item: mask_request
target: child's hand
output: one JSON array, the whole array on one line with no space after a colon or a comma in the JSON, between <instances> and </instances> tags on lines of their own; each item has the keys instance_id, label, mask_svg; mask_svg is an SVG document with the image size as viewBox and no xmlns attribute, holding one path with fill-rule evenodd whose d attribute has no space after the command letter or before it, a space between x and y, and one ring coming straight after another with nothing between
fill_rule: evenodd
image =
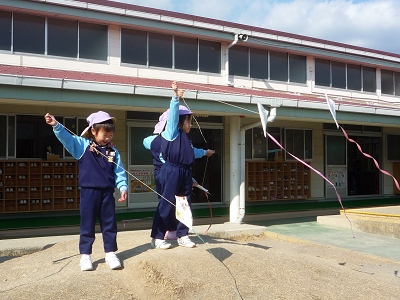
<instances>
[{"instance_id":1,"label":"child's hand","mask_svg":"<svg viewBox=\"0 0 400 300\"><path fill-rule=\"evenodd\" d=\"M183 98L184 90L180 89L179 89L177 93L178 99L182 99Z\"/></svg>"},{"instance_id":2,"label":"child's hand","mask_svg":"<svg viewBox=\"0 0 400 300\"><path fill-rule=\"evenodd\" d=\"M184 91L185 90L179 89L178 88L177 82L174 81L172 84L172 88L174 92L174 96L177 96L179 100L180 99L183 97Z\"/></svg>"},{"instance_id":3,"label":"child's hand","mask_svg":"<svg viewBox=\"0 0 400 300\"><path fill-rule=\"evenodd\" d=\"M178 86L176 82L174 82L176 81L172 82L172 88L174 92L175 97L176 96L178 96Z\"/></svg>"},{"instance_id":4,"label":"child's hand","mask_svg":"<svg viewBox=\"0 0 400 300\"><path fill-rule=\"evenodd\" d=\"M127 198L127 191L122 191L121 194L120 199L119 197L118 202L124 202Z\"/></svg>"},{"instance_id":5,"label":"child's hand","mask_svg":"<svg viewBox=\"0 0 400 300\"><path fill-rule=\"evenodd\" d=\"M192 181L193 179L192 184L192 190L197 186L199 185L197 181L193 178Z\"/></svg>"},{"instance_id":6,"label":"child's hand","mask_svg":"<svg viewBox=\"0 0 400 300\"><path fill-rule=\"evenodd\" d=\"M212 156L215 152L215 150L212 150L208 149L206 153L207 158L208 157Z\"/></svg>"},{"instance_id":7,"label":"child's hand","mask_svg":"<svg viewBox=\"0 0 400 300\"><path fill-rule=\"evenodd\" d=\"M54 126L58 123L57 122L54 116L48 113L44 116L44 117L47 124L52 125L50 126Z\"/></svg>"}]
</instances>

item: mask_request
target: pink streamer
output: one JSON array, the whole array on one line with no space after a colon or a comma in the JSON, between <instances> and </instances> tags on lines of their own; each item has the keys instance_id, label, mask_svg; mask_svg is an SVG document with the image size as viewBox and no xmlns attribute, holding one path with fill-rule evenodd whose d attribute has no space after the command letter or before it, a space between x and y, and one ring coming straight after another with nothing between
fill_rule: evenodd
<instances>
[{"instance_id":1,"label":"pink streamer","mask_svg":"<svg viewBox=\"0 0 400 300\"><path fill-rule=\"evenodd\" d=\"M363 152L361 146L355 141L354 140L349 138L346 132L341 125L340 128L342 131L347 140L355 144L360 152L365 156L373 160L373 161L375 165L379 170L380 172L393 178L394 181L397 188L398 189L400 190L400 187L398 182L395 177L388 172L380 168L379 164L378 163L372 156L368 154Z\"/></svg>"},{"instance_id":2,"label":"pink streamer","mask_svg":"<svg viewBox=\"0 0 400 300\"><path fill-rule=\"evenodd\" d=\"M333 187L334 189L339 202L343 210L345 216L349 222L353 236L353 238L355 238L352 227L352 224L346 213L346 211L342 203L341 198L337 190L335 185L327 178L320 172L312 167L312 166L308 164L304 161L294 155L286 150L274 137L267 132L266 133L270 139L276 143L279 147L295 159L303 164L312 170L318 175L321 177Z\"/></svg>"}]
</instances>

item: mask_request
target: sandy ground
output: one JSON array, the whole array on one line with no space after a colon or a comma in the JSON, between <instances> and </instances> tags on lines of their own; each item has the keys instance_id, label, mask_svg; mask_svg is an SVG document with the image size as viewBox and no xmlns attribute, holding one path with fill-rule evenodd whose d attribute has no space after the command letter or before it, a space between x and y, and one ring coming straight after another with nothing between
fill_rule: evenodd
<instances>
[{"instance_id":1,"label":"sandy ground","mask_svg":"<svg viewBox=\"0 0 400 300\"><path fill-rule=\"evenodd\" d=\"M123 268L119 270L110 270L104 260L101 235L97 235L92 257L95 270L88 272L81 272L79 266L78 239L58 243L36 252L18 257L0 257L0 299L120 299L292 299L400 299L400 262L386 260L347 250L303 241L288 241L271 237L264 234L257 236L243 236L233 239L205 236L201 235L205 243L195 236L191 238L199 245L192 249L175 246L168 250L158 250L150 249L149 230L120 232L118 238L119 250L117 254L123 263Z\"/></svg>"}]
</instances>

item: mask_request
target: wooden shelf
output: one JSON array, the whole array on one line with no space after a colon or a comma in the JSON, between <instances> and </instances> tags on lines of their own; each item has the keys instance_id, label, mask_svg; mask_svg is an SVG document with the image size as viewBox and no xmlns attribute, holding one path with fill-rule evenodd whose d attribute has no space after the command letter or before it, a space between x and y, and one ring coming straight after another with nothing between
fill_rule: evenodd
<instances>
[{"instance_id":1,"label":"wooden shelf","mask_svg":"<svg viewBox=\"0 0 400 300\"><path fill-rule=\"evenodd\" d=\"M246 200L250 202L255 201L269 201L293 199L306 199L311 197L310 170L304 165L298 162L292 162L276 161L272 162L266 161L248 161L246 164Z\"/></svg>"},{"instance_id":2,"label":"wooden shelf","mask_svg":"<svg viewBox=\"0 0 400 300\"><path fill-rule=\"evenodd\" d=\"M78 184L78 167L76 161L32 161L9 160L5 161L0 161L0 213L26 212L41 211L70 210L75 210L79 209L79 196L80 196Z\"/></svg>"}]
</instances>

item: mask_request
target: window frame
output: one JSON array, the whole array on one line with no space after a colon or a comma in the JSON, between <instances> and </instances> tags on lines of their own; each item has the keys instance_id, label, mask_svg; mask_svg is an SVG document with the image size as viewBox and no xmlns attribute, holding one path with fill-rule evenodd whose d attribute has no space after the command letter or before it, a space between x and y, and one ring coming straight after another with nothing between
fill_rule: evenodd
<instances>
[{"instance_id":1,"label":"window frame","mask_svg":"<svg viewBox=\"0 0 400 300\"><path fill-rule=\"evenodd\" d=\"M314 152L313 149L313 131L312 129L302 128L284 128L284 141L285 149L292 154L300 159L304 160L305 161L312 161ZM303 147L301 155L299 154L294 153L293 149L294 146L291 147L292 149L287 149L291 146L287 144L289 143L288 139L288 130L294 131L293 132L293 136L299 137L298 136L300 135L296 134L296 131L302 131L303 133ZM285 160L290 161L295 161L295 160L292 156L287 154L287 152L285 152ZM309 139L308 141L306 140L307 136L306 132L309 133ZM309 150L310 154L306 157L307 151ZM295 140L293 140L292 143L295 144ZM305 148L307 147L308 145L310 149Z\"/></svg>"}]
</instances>

